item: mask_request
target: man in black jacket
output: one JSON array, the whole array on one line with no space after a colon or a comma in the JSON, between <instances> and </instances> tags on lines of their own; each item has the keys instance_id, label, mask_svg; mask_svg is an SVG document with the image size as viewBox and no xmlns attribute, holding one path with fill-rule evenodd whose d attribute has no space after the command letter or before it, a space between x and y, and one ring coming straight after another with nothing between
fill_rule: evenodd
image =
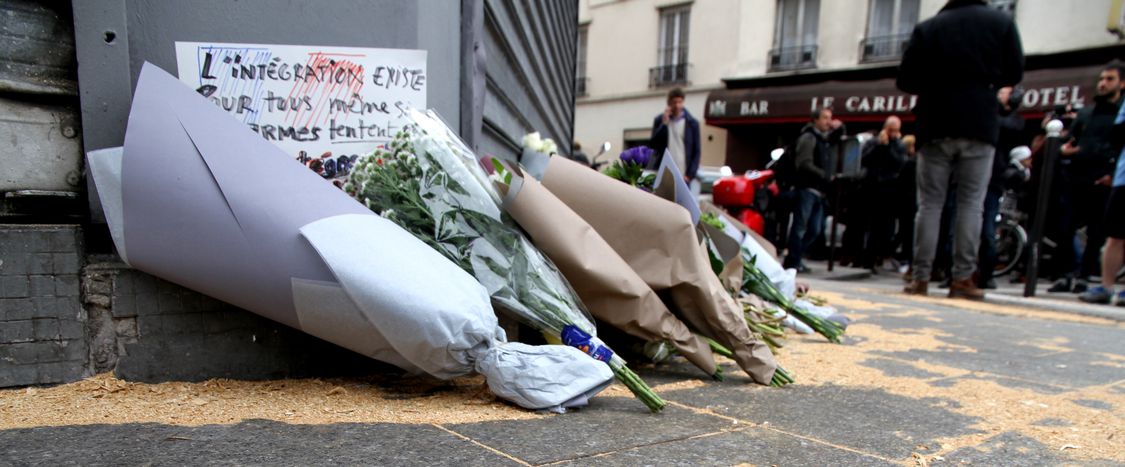
<instances>
[{"instance_id":1,"label":"man in black jacket","mask_svg":"<svg viewBox=\"0 0 1125 467\"><path fill-rule=\"evenodd\" d=\"M695 178L700 164L700 130L699 123L684 107L685 95L681 89L675 88L668 93L667 100L667 107L663 113L655 117L650 144L656 156L653 163L658 167L666 148L684 175L685 181L689 182Z\"/></svg>"},{"instance_id":2,"label":"man in black jacket","mask_svg":"<svg viewBox=\"0 0 1125 467\"><path fill-rule=\"evenodd\" d=\"M1012 167L1009 156L1012 149L1027 143L1024 134L1025 120L1017 111L1021 103L1022 90L1012 87L1003 87L998 90L997 97L999 108L999 132L990 181L987 188L982 219L981 244L979 255L979 274L976 285L983 289L996 289L996 283L993 277L997 261L996 240L996 219L999 213L1001 197L1004 195L1006 179L1005 174Z\"/></svg>"},{"instance_id":3,"label":"man in black jacket","mask_svg":"<svg viewBox=\"0 0 1125 467\"><path fill-rule=\"evenodd\" d=\"M1071 128L1071 139L1060 150L1060 171L1063 178L1058 197L1068 215L1062 216L1062 242L1067 246L1078 229L1086 226L1087 243L1080 262L1075 268L1074 248L1061 248L1059 262L1064 268L1063 277L1050 288L1050 292L1086 292L1086 277L1100 274L1100 248L1105 240L1101 221L1110 192L1111 178L1117 153L1110 140L1111 131L1121 103L1123 66L1119 61L1108 65L1100 72L1093 105L1081 109ZM1074 281L1076 271L1078 280Z\"/></svg>"},{"instance_id":4,"label":"man in black jacket","mask_svg":"<svg viewBox=\"0 0 1125 467\"><path fill-rule=\"evenodd\" d=\"M881 131L873 138L866 141L861 149L861 164L864 169L864 176L861 194L862 211L864 220L861 224L866 231L866 240L861 267L869 268L876 272L893 252L893 238L895 231L895 212L886 208L886 204L895 198L895 187L901 171L907 160L906 148L901 139L901 121L896 115L887 118Z\"/></svg>"},{"instance_id":5,"label":"man in black jacket","mask_svg":"<svg viewBox=\"0 0 1125 467\"><path fill-rule=\"evenodd\" d=\"M804 127L795 144L795 167L794 182L796 201L793 221L789 231L787 255L783 267L796 269L800 272L808 272L808 268L802 262L804 251L810 247L823 230L825 211L825 197L834 179L835 155L836 148L845 131L843 124L838 120L833 120L831 109L823 108L813 112L811 122Z\"/></svg>"},{"instance_id":6,"label":"man in black jacket","mask_svg":"<svg viewBox=\"0 0 1125 467\"><path fill-rule=\"evenodd\" d=\"M913 280L903 291L910 294L926 294L936 248L941 213L951 181L957 182L957 216L954 232L954 262L949 296L983 300L984 292L974 284L971 277L976 267L985 191L989 180L998 132L997 89L1017 84L1023 76L1023 55L1020 37L1015 24L1008 16L987 6L983 1L951 0L936 16L917 25L903 56L897 81L897 88L919 96L914 110L921 147L917 171L919 210L917 215Z\"/></svg>"}]
</instances>

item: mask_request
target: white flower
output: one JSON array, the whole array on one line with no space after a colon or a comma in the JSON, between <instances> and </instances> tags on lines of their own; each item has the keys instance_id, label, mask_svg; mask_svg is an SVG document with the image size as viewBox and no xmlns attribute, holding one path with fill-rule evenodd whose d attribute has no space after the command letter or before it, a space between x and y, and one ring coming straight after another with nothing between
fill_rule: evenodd
<instances>
[{"instance_id":1,"label":"white flower","mask_svg":"<svg viewBox=\"0 0 1125 467\"><path fill-rule=\"evenodd\" d=\"M524 136L523 141L523 146L537 152L542 152L543 143L538 132L533 132Z\"/></svg>"},{"instance_id":2,"label":"white flower","mask_svg":"<svg viewBox=\"0 0 1125 467\"><path fill-rule=\"evenodd\" d=\"M552 154L557 153L558 149L557 145L552 139L548 138L543 141L542 149L539 151L545 154L551 155Z\"/></svg>"}]
</instances>

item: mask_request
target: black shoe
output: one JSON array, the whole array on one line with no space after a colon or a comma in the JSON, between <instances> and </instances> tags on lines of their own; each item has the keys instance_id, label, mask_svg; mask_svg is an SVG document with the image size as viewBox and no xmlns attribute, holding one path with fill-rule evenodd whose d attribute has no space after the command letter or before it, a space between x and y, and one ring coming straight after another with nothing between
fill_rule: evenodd
<instances>
[{"instance_id":1,"label":"black shoe","mask_svg":"<svg viewBox=\"0 0 1125 467\"><path fill-rule=\"evenodd\" d=\"M1064 278L1055 282L1048 290L1049 293L1070 292L1072 288L1072 282L1070 278Z\"/></svg>"},{"instance_id":2,"label":"black shoe","mask_svg":"<svg viewBox=\"0 0 1125 467\"><path fill-rule=\"evenodd\" d=\"M803 264L800 264L796 269L798 273L803 274L808 274L812 272L812 269Z\"/></svg>"},{"instance_id":3,"label":"black shoe","mask_svg":"<svg viewBox=\"0 0 1125 467\"><path fill-rule=\"evenodd\" d=\"M1084 280L1080 279L1075 282L1072 292L1078 294L1082 294L1088 290L1088 283Z\"/></svg>"},{"instance_id":4,"label":"black shoe","mask_svg":"<svg viewBox=\"0 0 1125 467\"><path fill-rule=\"evenodd\" d=\"M938 285L939 289L948 289L951 287L952 279L947 278Z\"/></svg>"},{"instance_id":5,"label":"black shoe","mask_svg":"<svg viewBox=\"0 0 1125 467\"><path fill-rule=\"evenodd\" d=\"M998 288L998 285L995 279L990 279L980 288L985 289L987 289L994 290Z\"/></svg>"}]
</instances>

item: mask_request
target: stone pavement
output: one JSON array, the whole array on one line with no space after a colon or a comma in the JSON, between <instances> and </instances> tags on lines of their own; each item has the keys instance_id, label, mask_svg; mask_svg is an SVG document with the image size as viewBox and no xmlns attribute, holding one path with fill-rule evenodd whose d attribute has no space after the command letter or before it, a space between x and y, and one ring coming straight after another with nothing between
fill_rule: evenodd
<instances>
[{"instance_id":1,"label":"stone pavement","mask_svg":"<svg viewBox=\"0 0 1125 467\"><path fill-rule=\"evenodd\" d=\"M588 408L563 415L523 420L424 424L352 423L301 425L275 420L245 420L230 424L188 427L151 423L84 425L41 426L0 430L0 463L15 465L330 464L423 465L847 465L1123 465L1125 457L1125 329L1118 321L990 303L982 305L940 298L912 298L863 282L811 279L812 288L855 319L842 346L830 344L815 336L792 336L778 359L798 376L796 385L779 389L751 385L728 360L723 363L729 377L723 382L703 381L696 370L683 362L654 367L637 366L641 375L671 403L663 414L649 415L639 403L627 397L597 396Z\"/></svg>"},{"instance_id":2,"label":"stone pavement","mask_svg":"<svg viewBox=\"0 0 1125 467\"><path fill-rule=\"evenodd\" d=\"M998 288L986 291L988 301L1001 304L1098 317L1125 322L1125 307L1110 305L1091 305L1078 300L1079 294L1071 293L1051 293L1047 291L1052 285L1050 281L1041 278L1038 282L1035 294L1031 297L1024 297L1025 284L1012 282L1010 274L996 278ZM836 264L831 272L827 270L827 261L808 261L812 271L808 274L802 275L802 279L814 279L851 282L867 287L887 291L899 291L904 284L899 273L882 269L874 273L868 270L840 266ZM949 289L938 288L938 284L930 284L930 295L936 297L944 297ZM1125 287L1125 283L1118 281L1118 291Z\"/></svg>"}]
</instances>

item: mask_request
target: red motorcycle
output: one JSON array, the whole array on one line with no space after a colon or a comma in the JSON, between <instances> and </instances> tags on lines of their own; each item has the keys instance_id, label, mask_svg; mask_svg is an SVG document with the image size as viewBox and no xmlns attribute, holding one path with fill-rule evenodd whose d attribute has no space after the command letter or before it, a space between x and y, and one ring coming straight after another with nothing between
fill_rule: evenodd
<instances>
[{"instance_id":1,"label":"red motorcycle","mask_svg":"<svg viewBox=\"0 0 1125 467\"><path fill-rule=\"evenodd\" d=\"M765 220L763 214L768 197L769 184L774 175L773 170L749 171L739 176L730 176L719 179L713 184L712 195L713 203L725 209L738 220L760 234L764 234L765 226Z\"/></svg>"}]
</instances>

